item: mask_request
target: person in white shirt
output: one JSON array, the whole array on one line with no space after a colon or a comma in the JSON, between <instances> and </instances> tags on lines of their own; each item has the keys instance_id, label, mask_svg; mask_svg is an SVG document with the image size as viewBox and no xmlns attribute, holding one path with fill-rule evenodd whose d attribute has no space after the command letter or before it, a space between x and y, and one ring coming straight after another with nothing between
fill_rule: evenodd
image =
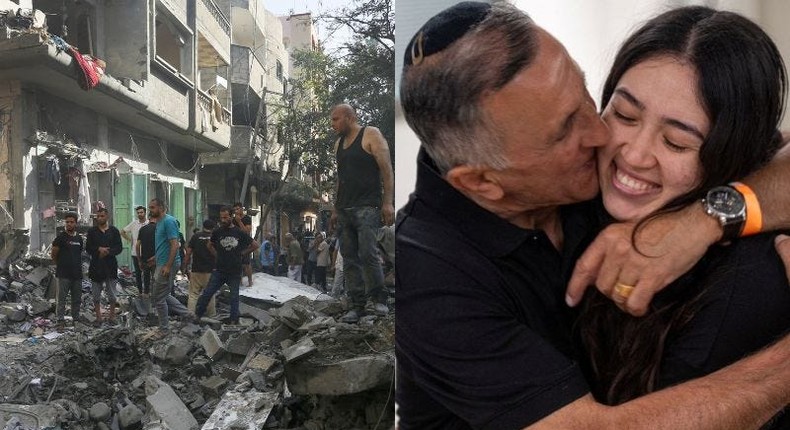
<instances>
[{"instance_id":1,"label":"person in white shirt","mask_svg":"<svg viewBox=\"0 0 790 430\"><path fill-rule=\"evenodd\" d=\"M148 224L146 208L142 206L138 206L135 208L136 218L120 231L121 236L126 240L131 242L131 255L133 261L136 285L139 291L143 292L142 279L142 270L145 264L138 260L138 256L136 246L138 235L140 228Z\"/></svg>"}]
</instances>

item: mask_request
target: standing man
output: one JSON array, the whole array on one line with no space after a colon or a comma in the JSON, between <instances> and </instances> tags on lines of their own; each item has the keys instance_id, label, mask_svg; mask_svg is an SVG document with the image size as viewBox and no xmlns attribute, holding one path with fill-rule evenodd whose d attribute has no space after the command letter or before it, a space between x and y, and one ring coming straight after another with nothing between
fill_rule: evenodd
<instances>
[{"instance_id":1,"label":"standing man","mask_svg":"<svg viewBox=\"0 0 790 430\"><path fill-rule=\"evenodd\" d=\"M324 292L328 292L327 287L327 267L329 266L331 259L329 245L326 240L324 232L318 232L316 235L316 239L317 245L315 246L316 252L315 282L319 287L320 290Z\"/></svg>"},{"instance_id":2,"label":"standing man","mask_svg":"<svg viewBox=\"0 0 790 430\"><path fill-rule=\"evenodd\" d=\"M216 226L216 222L210 219L206 219L203 223L203 229L192 236L186 248L184 267L190 275L189 280L188 308L191 312L195 312L198 299L207 286L210 279L211 274L215 267L215 256L209 251L208 246L212 234ZM212 318L216 313L215 300L213 295L208 305L206 315Z\"/></svg>"},{"instance_id":3,"label":"standing man","mask_svg":"<svg viewBox=\"0 0 790 430\"><path fill-rule=\"evenodd\" d=\"M156 252L155 242L156 222L156 218L149 214L148 223L142 227L138 231L136 244L135 248L142 271L142 282L141 297L150 303L149 297L150 297L152 274L155 270L156 266L155 256Z\"/></svg>"},{"instance_id":4,"label":"standing man","mask_svg":"<svg viewBox=\"0 0 790 430\"><path fill-rule=\"evenodd\" d=\"M266 233L260 249L260 261L263 272L275 276L276 274L277 255L273 241L274 241L274 236L270 233Z\"/></svg>"},{"instance_id":5,"label":"standing man","mask_svg":"<svg viewBox=\"0 0 790 430\"><path fill-rule=\"evenodd\" d=\"M341 104L334 107L331 112L332 127L339 137L335 145L338 169L336 202L330 223L332 229L338 222L341 228L341 249L344 259L344 270L351 309L340 321L355 324L363 314L367 298L373 300L376 313L386 315L389 310L387 305L383 274L376 248L376 232L382 223L392 226L394 218L393 196L394 178L388 144L379 130L374 127L362 127L358 125L355 110L349 104Z\"/></svg>"},{"instance_id":6,"label":"standing man","mask_svg":"<svg viewBox=\"0 0 790 430\"><path fill-rule=\"evenodd\" d=\"M301 283L301 276L303 261L303 253L299 241L295 239L292 233L286 233L287 251L288 272L287 277Z\"/></svg>"},{"instance_id":7,"label":"standing man","mask_svg":"<svg viewBox=\"0 0 790 430\"><path fill-rule=\"evenodd\" d=\"M115 318L117 273L118 267L116 256L121 253L122 249L121 235L118 229L108 223L108 209L100 208L96 214L97 225L89 229L87 233L86 250L91 257L91 261L89 269L89 277L92 282L92 289L94 308L96 315L96 323L100 325L102 321L101 306L101 293L104 288L107 295L110 307L108 321L114 324Z\"/></svg>"},{"instance_id":8,"label":"standing man","mask_svg":"<svg viewBox=\"0 0 790 430\"><path fill-rule=\"evenodd\" d=\"M223 206L220 210L220 226L212 234L207 246L212 255L216 256L216 267L212 273L207 287L198 298L195 315L199 319L205 314L208 303L220 289L223 284L227 284L230 288L231 295L230 300L230 324L239 325L239 286L241 279L242 259L258 248L259 244L255 241L244 231L236 226L231 217L231 209Z\"/></svg>"},{"instance_id":9,"label":"standing man","mask_svg":"<svg viewBox=\"0 0 790 430\"><path fill-rule=\"evenodd\" d=\"M139 255L137 251L137 240L140 229L148 223L146 216L146 209L142 206L137 206L135 209L136 218L121 230L120 233L122 237L131 243L131 253L134 269L136 285L139 291L142 291L143 286L142 269L144 265L139 259Z\"/></svg>"},{"instance_id":10,"label":"standing man","mask_svg":"<svg viewBox=\"0 0 790 430\"><path fill-rule=\"evenodd\" d=\"M244 214L244 208L242 202L236 202L233 208L234 212L233 223L250 237L251 235L251 227L252 221L250 216ZM242 259L243 274L248 278L248 287L252 286L251 254L246 254Z\"/></svg>"},{"instance_id":11,"label":"standing man","mask_svg":"<svg viewBox=\"0 0 790 430\"><path fill-rule=\"evenodd\" d=\"M81 302L81 285L83 277L82 270L81 254L83 249L83 239L76 231L77 219L77 214L70 212L65 215L65 231L56 237L52 244L51 257L56 264L56 275L58 283L57 310L57 331L62 333L65 329L65 311L66 295L71 293L71 313L73 322L78 321Z\"/></svg>"},{"instance_id":12,"label":"standing man","mask_svg":"<svg viewBox=\"0 0 790 430\"><path fill-rule=\"evenodd\" d=\"M162 200L154 197L149 204L149 209L152 215L157 218L155 234L155 257L156 265L151 293L152 303L157 309L159 321L159 330L155 336L157 338L162 338L167 335L169 328L168 301L167 299L170 294L170 287L180 263L178 255L179 243L179 232L175 218L166 213L166 209Z\"/></svg>"}]
</instances>

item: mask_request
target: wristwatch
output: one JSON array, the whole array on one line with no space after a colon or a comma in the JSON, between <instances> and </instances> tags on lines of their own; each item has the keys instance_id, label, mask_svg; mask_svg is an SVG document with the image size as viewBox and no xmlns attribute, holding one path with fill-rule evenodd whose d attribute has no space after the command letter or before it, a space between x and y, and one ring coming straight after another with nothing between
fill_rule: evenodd
<instances>
[{"instance_id":1,"label":"wristwatch","mask_svg":"<svg viewBox=\"0 0 790 430\"><path fill-rule=\"evenodd\" d=\"M746 220L746 201L744 195L738 190L731 186L718 186L709 190L706 196L702 201L703 206L707 214L717 219L723 230L723 234L721 242L728 242L741 236Z\"/></svg>"}]
</instances>

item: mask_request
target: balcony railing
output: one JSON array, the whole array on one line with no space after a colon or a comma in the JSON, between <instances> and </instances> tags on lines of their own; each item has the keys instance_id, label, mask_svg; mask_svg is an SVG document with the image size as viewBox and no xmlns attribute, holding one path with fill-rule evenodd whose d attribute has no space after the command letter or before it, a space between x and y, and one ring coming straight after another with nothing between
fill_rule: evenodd
<instances>
[{"instance_id":1,"label":"balcony railing","mask_svg":"<svg viewBox=\"0 0 790 430\"><path fill-rule=\"evenodd\" d=\"M231 31L231 27L230 23L223 13L216 4L213 0L202 0L204 5L215 19L226 35L230 37Z\"/></svg>"}]
</instances>

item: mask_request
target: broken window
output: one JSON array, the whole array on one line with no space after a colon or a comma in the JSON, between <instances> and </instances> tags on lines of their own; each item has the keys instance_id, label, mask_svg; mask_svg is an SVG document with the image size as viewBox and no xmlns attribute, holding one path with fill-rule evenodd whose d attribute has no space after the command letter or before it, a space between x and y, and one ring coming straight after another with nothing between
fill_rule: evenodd
<instances>
[{"instance_id":1,"label":"broken window","mask_svg":"<svg viewBox=\"0 0 790 430\"><path fill-rule=\"evenodd\" d=\"M155 23L155 52L157 59L170 68L172 72L181 74L191 79L192 75L191 65L192 35L173 17L163 8L157 8Z\"/></svg>"},{"instance_id":2,"label":"broken window","mask_svg":"<svg viewBox=\"0 0 790 430\"><path fill-rule=\"evenodd\" d=\"M95 25L94 21L95 13L95 8L86 2L78 2L62 0L33 0L33 8L40 10L47 15L47 26L49 32L62 38L69 44L77 48L81 53L94 55L95 43L94 44Z\"/></svg>"}]
</instances>

